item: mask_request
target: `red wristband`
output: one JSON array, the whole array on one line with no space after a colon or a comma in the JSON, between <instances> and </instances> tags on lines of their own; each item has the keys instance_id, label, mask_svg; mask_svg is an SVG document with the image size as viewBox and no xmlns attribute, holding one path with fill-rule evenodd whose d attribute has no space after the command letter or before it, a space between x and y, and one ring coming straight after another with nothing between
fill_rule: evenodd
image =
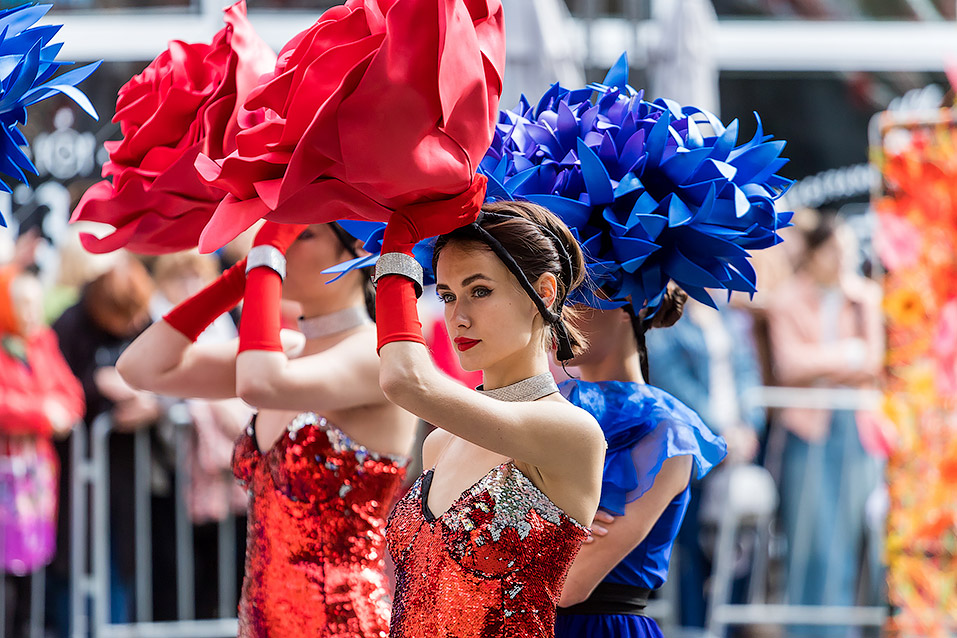
<instances>
[{"instance_id":1,"label":"red wristband","mask_svg":"<svg viewBox=\"0 0 957 638\"><path fill-rule=\"evenodd\" d=\"M377 352L388 343L399 341L406 341L426 344L422 331L422 325L418 317L415 284L412 280L400 275L386 275L378 281L376 292L376 321L378 341Z\"/></svg>"},{"instance_id":2,"label":"red wristband","mask_svg":"<svg viewBox=\"0 0 957 638\"><path fill-rule=\"evenodd\" d=\"M164 316L164 320L172 327L192 341L196 341L199 335L216 319L236 306L243 297L246 281L245 269L246 263L245 259L228 269L219 277L198 293L174 307Z\"/></svg>"},{"instance_id":3,"label":"red wristband","mask_svg":"<svg viewBox=\"0 0 957 638\"><path fill-rule=\"evenodd\" d=\"M256 267L247 274L245 301L239 329L239 352L250 350L258 350L282 352L283 348L280 338L281 319L280 308L282 289L282 280L277 272L267 267Z\"/></svg>"}]
</instances>

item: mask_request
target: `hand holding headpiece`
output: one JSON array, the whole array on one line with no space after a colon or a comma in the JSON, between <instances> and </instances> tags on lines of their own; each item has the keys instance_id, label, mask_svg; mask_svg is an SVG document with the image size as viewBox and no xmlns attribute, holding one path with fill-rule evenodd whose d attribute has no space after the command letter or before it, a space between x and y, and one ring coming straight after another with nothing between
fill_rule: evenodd
<instances>
[{"instance_id":1,"label":"hand holding headpiece","mask_svg":"<svg viewBox=\"0 0 957 638\"><path fill-rule=\"evenodd\" d=\"M238 149L224 159L199 157L196 165L206 182L228 192L202 235L201 250L215 250L263 216L272 221L318 223L344 219L387 220L394 209L458 195L471 186L476 168L489 143L496 119L504 62L504 25L500 0L349 0L344 5L331 8L282 50L275 72L248 97L246 108L263 113L265 120L244 129L238 136Z\"/></svg>"}]
</instances>

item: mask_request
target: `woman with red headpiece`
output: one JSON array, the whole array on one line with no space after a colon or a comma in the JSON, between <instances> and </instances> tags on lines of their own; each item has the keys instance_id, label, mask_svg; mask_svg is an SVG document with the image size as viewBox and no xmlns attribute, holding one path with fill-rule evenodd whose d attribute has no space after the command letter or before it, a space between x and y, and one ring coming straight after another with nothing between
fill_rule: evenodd
<instances>
[{"instance_id":1,"label":"woman with red headpiece","mask_svg":"<svg viewBox=\"0 0 957 638\"><path fill-rule=\"evenodd\" d=\"M327 286L317 275L355 247L334 220L345 218L385 220L396 207L448 197L467 188L494 128L504 54L504 27L499 0L346 0L284 46L275 65L234 112L238 126L233 149L190 146L205 187L221 194L212 207L203 206L203 236L188 224L190 244L216 249L263 217L268 218L246 260L145 332L127 351L117 366L132 384L169 395L219 397L238 395L260 409L257 418L237 443L233 470L248 486L252 495L246 574L240 611L240 635L386 636L389 605L382 574L384 517L400 483L414 423L412 416L387 401L381 389L371 320L363 307L362 273L352 273ZM197 345L193 341L209 322L245 298L238 350ZM299 325L306 338L302 356L288 357L280 335L280 297L299 301L306 317ZM172 225L135 212L114 222L120 241L163 241ZM168 188L176 179L156 179L150 189ZM192 211L175 223L199 219ZM197 198L175 196L191 204Z\"/></svg>"},{"instance_id":2,"label":"woman with red headpiece","mask_svg":"<svg viewBox=\"0 0 957 638\"><path fill-rule=\"evenodd\" d=\"M553 637L556 607L567 571L586 536L598 504L605 442L594 418L562 398L548 368L548 353L557 341L559 358L568 359L584 346L577 332L565 323L570 313L564 302L584 278L584 258L568 228L545 208L526 202L500 202L480 207L485 191L485 177L477 177L470 191L451 201L400 210L389 220L377 269L381 385L392 401L438 427L423 444L423 466L428 468L394 510L387 531L390 552L398 569L392 633L396 638L524 636ZM435 245L436 292L445 305L445 322L465 370L482 370L484 383L476 393L442 375L429 358L416 312L416 289L420 289L422 269L410 254L416 242L445 231Z\"/></svg>"},{"instance_id":3,"label":"woman with red headpiece","mask_svg":"<svg viewBox=\"0 0 957 638\"><path fill-rule=\"evenodd\" d=\"M258 233L248 257L195 296L180 304L131 344L116 366L130 384L165 395L216 399L239 396L259 410L236 444L232 468L250 492L246 569L239 614L241 636L293 635L382 637L388 635L390 600L384 568L384 520L403 480L416 419L387 401L377 384L379 362L375 352L375 329L366 307L367 278L359 271L328 285L316 273L348 256L354 241L331 224L304 226L267 223ZM214 319L237 304L245 293L238 352L235 344L195 344L196 339ZM298 329L306 339L280 332L280 300L294 300L303 307Z\"/></svg>"}]
</instances>

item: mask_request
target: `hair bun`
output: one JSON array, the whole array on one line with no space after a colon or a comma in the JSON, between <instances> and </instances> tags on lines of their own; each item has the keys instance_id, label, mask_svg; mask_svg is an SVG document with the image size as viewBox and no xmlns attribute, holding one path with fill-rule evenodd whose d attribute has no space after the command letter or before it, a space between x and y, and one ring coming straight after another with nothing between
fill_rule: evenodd
<instances>
[{"instance_id":1,"label":"hair bun","mask_svg":"<svg viewBox=\"0 0 957 638\"><path fill-rule=\"evenodd\" d=\"M666 328L672 326L682 317L685 304L688 298L688 294L675 284L671 283L668 287L655 314L650 319L649 328Z\"/></svg>"}]
</instances>

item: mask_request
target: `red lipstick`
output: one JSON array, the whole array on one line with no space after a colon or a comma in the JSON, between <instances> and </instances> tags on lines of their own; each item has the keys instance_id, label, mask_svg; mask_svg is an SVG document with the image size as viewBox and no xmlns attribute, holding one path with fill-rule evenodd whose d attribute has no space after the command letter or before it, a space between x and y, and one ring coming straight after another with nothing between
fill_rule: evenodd
<instances>
[{"instance_id":1,"label":"red lipstick","mask_svg":"<svg viewBox=\"0 0 957 638\"><path fill-rule=\"evenodd\" d=\"M463 337L456 337L453 341L456 345L459 351L463 352L468 350L479 344L481 340L470 339Z\"/></svg>"}]
</instances>

